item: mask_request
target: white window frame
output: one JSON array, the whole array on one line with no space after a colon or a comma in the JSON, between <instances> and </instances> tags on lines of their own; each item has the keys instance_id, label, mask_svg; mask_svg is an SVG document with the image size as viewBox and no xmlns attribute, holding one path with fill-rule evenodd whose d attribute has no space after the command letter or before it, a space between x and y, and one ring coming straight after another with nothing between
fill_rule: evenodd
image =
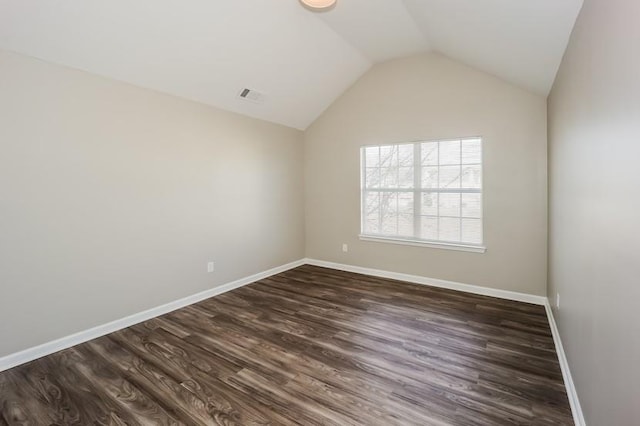
<instances>
[{"instance_id":1,"label":"white window frame","mask_svg":"<svg viewBox=\"0 0 640 426\"><path fill-rule=\"evenodd\" d=\"M484 181L483 177L484 167L484 141L481 136L474 137L452 138L433 140L424 140L385 144L379 144L362 146L360 150L361 194L361 212L360 219L361 225L360 240L367 241L397 244L480 253L484 253L486 249L484 242L484 199L483 195ZM417 237L364 233L366 212L365 203L367 192L414 192L414 234L416 229L420 229L421 211L421 202L416 202L415 200L420 200L423 192L442 193L476 193L480 195L481 244L472 243L424 239ZM479 139L481 148L480 153L480 165L481 181L480 188L453 188L449 189L437 188L422 188L421 175L421 143L427 143L453 141L461 141L460 146L462 151L462 141ZM367 168L365 150L371 147L383 147L405 145L412 144L414 148L414 184L413 188L366 188L366 172ZM460 221L464 218L460 213ZM438 214L438 218L442 217Z\"/></svg>"}]
</instances>

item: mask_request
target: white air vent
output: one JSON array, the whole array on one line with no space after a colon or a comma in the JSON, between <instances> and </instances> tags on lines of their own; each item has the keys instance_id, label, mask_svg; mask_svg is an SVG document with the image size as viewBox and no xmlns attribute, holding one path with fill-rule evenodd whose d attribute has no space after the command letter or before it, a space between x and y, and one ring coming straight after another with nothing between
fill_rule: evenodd
<instances>
[{"instance_id":1,"label":"white air vent","mask_svg":"<svg viewBox=\"0 0 640 426\"><path fill-rule=\"evenodd\" d=\"M238 97L243 100L249 101L254 103L261 104L264 102L265 96L264 94L259 92L252 89L244 88L239 92Z\"/></svg>"}]
</instances>

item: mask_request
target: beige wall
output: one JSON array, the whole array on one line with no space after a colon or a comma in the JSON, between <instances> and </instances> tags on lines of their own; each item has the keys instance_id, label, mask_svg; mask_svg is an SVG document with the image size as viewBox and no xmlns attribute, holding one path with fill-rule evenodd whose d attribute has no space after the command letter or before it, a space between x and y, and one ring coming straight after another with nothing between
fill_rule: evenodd
<instances>
[{"instance_id":1,"label":"beige wall","mask_svg":"<svg viewBox=\"0 0 640 426\"><path fill-rule=\"evenodd\" d=\"M546 294L546 99L438 55L421 55L387 62L376 66L341 97L305 132L306 254L312 258L539 295ZM484 227L487 252L483 254L359 241L360 196L359 149L361 145L477 135L484 136ZM349 253L341 252L341 243L349 244Z\"/></svg>"},{"instance_id":2,"label":"beige wall","mask_svg":"<svg viewBox=\"0 0 640 426\"><path fill-rule=\"evenodd\" d=\"M0 356L5 355L150 308L246 276L304 257L302 142L301 132L197 104L7 52L0 52ZM206 274L206 261L215 260L217 272Z\"/></svg>"},{"instance_id":3,"label":"beige wall","mask_svg":"<svg viewBox=\"0 0 640 426\"><path fill-rule=\"evenodd\" d=\"M560 293L560 308L554 310L582 407L589 425L637 425L640 420L640 218L640 115L640 2L628 0L586 0L573 33L549 101L550 198L549 293L551 301Z\"/></svg>"}]
</instances>

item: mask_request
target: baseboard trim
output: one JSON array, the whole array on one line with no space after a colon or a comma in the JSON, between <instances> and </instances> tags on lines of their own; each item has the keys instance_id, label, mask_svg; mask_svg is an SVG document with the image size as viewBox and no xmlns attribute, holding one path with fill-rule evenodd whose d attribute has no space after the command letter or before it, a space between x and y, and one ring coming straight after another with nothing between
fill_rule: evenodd
<instances>
[{"instance_id":1,"label":"baseboard trim","mask_svg":"<svg viewBox=\"0 0 640 426\"><path fill-rule=\"evenodd\" d=\"M545 306L558 356L574 420L576 426L586 426L580 404L571 375L558 330L549 301L546 297L479 286L413 275L331 262L308 258L305 258L218 286L214 288L123 318L15 353L0 358L0 372L108 334L204 300L213 297L294 268L307 264L350 272L442 288Z\"/></svg>"},{"instance_id":2,"label":"baseboard trim","mask_svg":"<svg viewBox=\"0 0 640 426\"><path fill-rule=\"evenodd\" d=\"M547 297L491 288L468 284L420 276L375 269L307 258L303 260L307 264L344 271L358 273L378 277L393 279L423 285L454 290L481 295L522 302L540 305L547 303Z\"/></svg>"},{"instance_id":3,"label":"baseboard trim","mask_svg":"<svg viewBox=\"0 0 640 426\"><path fill-rule=\"evenodd\" d=\"M67 336L0 358L0 372L88 341L176 310L244 286L305 264L378 277L443 288L539 305L543 305L546 310L564 381L576 426L586 426L563 346L549 301L546 297L461 283L426 277L319 260L306 258L289 263L194 294L102 325Z\"/></svg>"},{"instance_id":4,"label":"baseboard trim","mask_svg":"<svg viewBox=\"0 0 640 426\"><path fill-rule=\"evenodd\" d=\"M306 258L303 263L327 268L373 276L392 279L459 291L545 306L546 311L558 357L571 409L574 422L576 426L586 426L585 421L575 386L570 371L567 359L549 301L547 297L496 289L426 277L388 271L338 263Z\"/></svg>"},{"instance_id":5,"label":"baseboard trim","mask_svg":"<svg viewBox=\"0 0 640 426\"><path fill-rule=\"evenodd\" d=\"M567 358L564 350L559 332L549 300L547 299L544 305L545 307L552 334L562 373L566 391L568 396L575 425L578 426L586 426L585 420L574 383L571 374Z\"/></svg>"},{"instance_id":6,"label":"baseboard trim","mask_svg":"<svg viewBox=\"0 0 640 426\"><path fill-rule=\"evenodd\" d=\"M138 313L80 332L64 337L9 355L0 358L0 372L71 347L156 317L238 288L302 265L306 262L302 259L227 283L205 291Z\"/></svg>"}]
</instances>

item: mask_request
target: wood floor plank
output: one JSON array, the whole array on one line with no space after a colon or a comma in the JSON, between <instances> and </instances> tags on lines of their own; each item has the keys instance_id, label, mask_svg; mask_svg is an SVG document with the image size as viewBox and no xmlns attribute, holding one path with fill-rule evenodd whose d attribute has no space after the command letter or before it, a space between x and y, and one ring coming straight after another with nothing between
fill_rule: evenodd
<instances>
[{"instance_id":1,"label":"wood floor plank","mask_svg":"<svg viewBox=\"0 0 640 426\"><path fill-rule=\"evenodd\" d=\"M174 425L185 423L178 414L178 406L163 404L164 400L156 398L160 389L166 386L162 376L158 374L151 380L147 377L153 374L146 369L143 360L139 360L138 370L125 365L128 355L124 349L118 346L112 346L105 350L109 338L101 338L86 344L73 347L73 353L77 356L76 367L79 372L89 380L99 386L101 391L100 396L105 399L110 399L122 406L137 419L140 424Z\"/></svg>"},{"instance_id":2,"label":"wood floor plank","mask_svg":"<svg viewBox=\"0 0 640 426\"><path fill-rule=\"evenodd\" d=\"M305 265L24 365L0 373L0 426L53 424L142 425L381 425L473 426L488 425L572 425L572 417L544 307Z\"/></svg>"}]
</instances>

